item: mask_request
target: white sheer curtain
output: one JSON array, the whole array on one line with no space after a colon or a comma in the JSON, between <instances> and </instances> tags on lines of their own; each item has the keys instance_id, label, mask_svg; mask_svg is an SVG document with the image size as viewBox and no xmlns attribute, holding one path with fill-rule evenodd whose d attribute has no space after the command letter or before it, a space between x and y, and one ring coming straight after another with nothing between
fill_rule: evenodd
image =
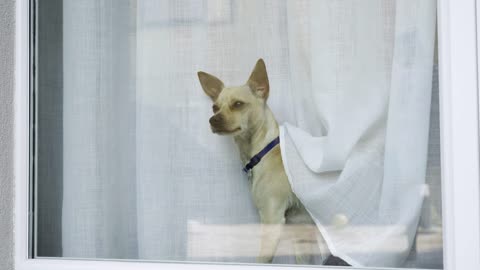
<instances>
[{"instance_id":1,"label":"white sheer curtain","mask_svg":"<svg viewBox=\"0 0 480 270\"><path fill-rule=\"evenodd\" d=\"M426 188L425 184L427 157L435 30L435 1L367 1L312 1L310 9L316 16L311 13L309 61L300 61L295 64L303 68L302 78L294 78L295 89L309 89L294 97L297 121L294 125L286 124L282 130L282 153L293 189L314 217L332 253L357 266L400 266L408 255L414 239ZM293 55L309 51L294 46ZM345 224L338 225L339 214Z\"/></svg>"},{"instance_id":2,"label":"white sheer curtain","mask_svg":"<svg viewBox=\"0 0 480 270\"><path fill-rule=\"evenodd\" d=\"M408 253L416 230L425 175L434 39L435 5L433 0L370 0L366 1L302 0L279 1L165 0L64 0L64 182L62 232L64 257L88 257L253 262L259 242L256 234L258 220L232 139L213 135L207 121L211 113L211 104L200 88L195 72L203 70L216 75L229 85L244 84L257 58L265 59L271 86L269 104L280 123L288 123L282 130L282 151L294 190L314 216L333 253L355 265L376 266L400 266ZM344 215L348 222L342 227L330 226L334 214ZM293 263L291 256L278 256L274 262ZM280 248L288 254L289 244L285 241Z\"/></svg>"},{"instance_id":3,"label":"white sheer curtain","mask_svg":"<svg viewBox=\"0 0 480 270\"><path fill-rule=\"evenodd\" d=\"M112 258L137 257L136 201L135 158L135 57L135 35L130 35L135 26L130 17L135 14L135 2L128 0L65 0L63 5L64 27L63 57L64 75L63 134L64 178L62 222L62 245L63 257L89 257Z\"/></svg>"},{"instance_id":4,"label":"white sheer curtain","mask_svg":"<svg viewBox=\"0 0 480 270\"><path fill-rule=\"evenodd\" d=\"M137 49L137 180L138 194L137 199L139 246L139 257L149 259L159 259L227 261L253 262L258 251L259 238L242 236L247 243L242 244L237 237L242 233L242 226L258 222L257 212L253 205L245 176L241 170L242 166L232 139L213 135L207 120L211 115L211 103L200 88L196 71L203 70L219 75L226 83L243 84L247 79L257 59L263 56L272 67L269 73L273 88L272 104L280 105L279 117L292 119L293 107L281 105L289 97L288 44L288 32L283 30L287 27L286 1L197 1L152 1L138 1ZM226 225L233 236L217 238L213 225ZM162 8L169 11L158 13Z\"/></svg>"}]
</instances>

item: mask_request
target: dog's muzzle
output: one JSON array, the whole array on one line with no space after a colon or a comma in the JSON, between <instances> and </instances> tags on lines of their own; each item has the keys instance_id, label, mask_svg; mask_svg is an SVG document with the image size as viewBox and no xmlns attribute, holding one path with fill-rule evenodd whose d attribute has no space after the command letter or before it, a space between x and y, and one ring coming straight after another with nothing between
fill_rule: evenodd
<instances>
[{"instance_id":1,"label":"dog's muzzle","mask_svg":"<svg viewBox=\"0 0 480 270\"><path fill-rule=\"evenodd\" d=\"M224 124L224 119L221 114L217 114L217 115L212 116L209 120L210 125L214 128L217 129L222 129L222 128Z\"/></svg>"}]
</instances>

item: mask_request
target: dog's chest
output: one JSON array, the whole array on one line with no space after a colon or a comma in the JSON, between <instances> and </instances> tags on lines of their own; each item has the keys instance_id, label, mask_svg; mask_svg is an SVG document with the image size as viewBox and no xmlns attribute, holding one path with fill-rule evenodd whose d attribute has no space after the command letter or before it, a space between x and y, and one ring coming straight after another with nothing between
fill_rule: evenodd
<instances>
[{"instance_id":1,"label":"dog's chest","mask_svg":"<svg viewBox=\"0 0 480 270\"><path fill-rule=\"evenodd\" d=\"M259 192L265 194L268 190L279 189L279 188L283 189L287 188L285 185L285 180L287 179L282 179L284 174L278 172L284 168L272 168L270 160L266 159L261 162L256 166L252 169L247 172L247 178L252 192L257 193Z\"/></svg>"}]
</instances>

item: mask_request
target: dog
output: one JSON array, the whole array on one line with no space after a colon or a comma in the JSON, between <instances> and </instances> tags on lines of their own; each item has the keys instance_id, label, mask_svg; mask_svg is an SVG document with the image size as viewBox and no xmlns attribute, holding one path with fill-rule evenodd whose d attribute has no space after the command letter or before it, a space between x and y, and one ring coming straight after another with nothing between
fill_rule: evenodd
<instances>
[{"instance_id":1,"label":"dog","mask_svg":"<svg viewBox=\"0 0 480 270\"><path fill-rule=\"evenodd\" d=\"M293 230L293 246L297 265L309 263L313 252L312 248L316 245L316 240L314 221L304 206L293 192L287 177L283 164L279 144L279 126L267 104L270 89L266 67L263 60L259 58L246 84L240 86L226 87L222 81L216 77L202 71L198 72L198 77L203 90L208 97L213 101L213 115L209 120L212 132L219 135L227 135L233 137L234 141L238 148L241 160L245 166L244 171L248 173L251 193L262 223L260 252L257 258L257 263L271 263L282 235L285 224L292 224L301 229Z\"/></svg>"}]
</instances>

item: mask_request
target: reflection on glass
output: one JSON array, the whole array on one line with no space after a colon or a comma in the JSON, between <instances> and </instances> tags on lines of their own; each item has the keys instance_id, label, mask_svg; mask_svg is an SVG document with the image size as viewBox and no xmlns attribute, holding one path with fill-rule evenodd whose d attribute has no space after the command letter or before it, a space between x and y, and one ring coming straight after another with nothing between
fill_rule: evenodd
<instances>
[{"instance_id":1,"label":"reflection on glass","mask_svg":"<svg viewBox=\"0 0 480 270\"><path fill-rule=\"evenodd\" d=\"M267 103L279 125L281 156L292 190L314 219L315 225L285 224L272 263L295 264L295 249L307 250L312 257L308 264L346 264L369 267L443 268L442 237L438 87L438 74L435 56L435 0L312 1L168 0L37 0L36 64L36 125L35 179L36 183L35 254L39 257L59 257L254 263L260 253L262 230L274 225L262 224L247 175L241 171L245 163L232 138L217 136L211 131L212 101L203 91L196 72L205 71L218 77L228 86L244 86L258 58L264 59L268 73L269 89Z\"/></svg>"}]
</instances>

